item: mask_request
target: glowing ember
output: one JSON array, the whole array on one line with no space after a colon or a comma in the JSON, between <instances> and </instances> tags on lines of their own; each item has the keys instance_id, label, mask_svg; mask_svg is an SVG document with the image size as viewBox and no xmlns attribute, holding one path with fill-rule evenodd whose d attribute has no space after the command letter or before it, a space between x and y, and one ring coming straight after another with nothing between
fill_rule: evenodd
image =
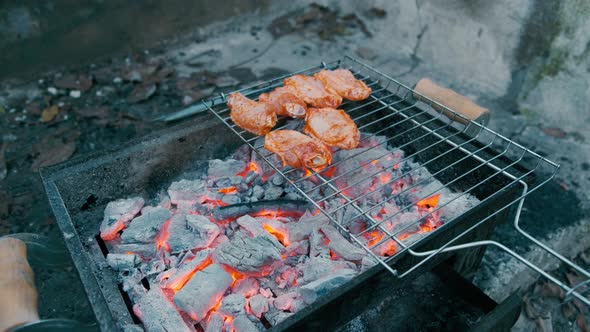
<instances>
[{"instance_id":1,"label":"glowing ember","mask_svg":"<svg viewBox=\"0 0 590 332\"><path fill-rule=\"evenodd\" d=\"M288 239L288 234L277 229L276 229L266 223L261 226L265 229L265 230L275 237L282 244L286 247L289 246L290 243Z\"/></svg>"},{"instance_id":2,"label":"glowing ember","mask_svg":"<svg viewBox=\"0 0 590 332\"><path fill-rule=\"evenodd\" d=\"M336 169L336 167L335 166L331 166L325 171L324 171L323 175L324 175L329 178L331 178Z\"/></svg>"},{"instance_id":3,"label":"glowing ember","mask_svg":"<svg viewBox=\"0 0 590 332\"><path fill-rule=\"evenodd\" d=\"M367 239L369 239L368 246L371 247L375 246L383 238L383 234L379 231L378 230L374 230L364 234Z\"/></svg>"},{"instance_id":4,"label":"glowing ember","mask_svg":"<svg viewBox=\"0 0 590 332\"><path fill-rule=\"evenodd\" d=\"M156 243L156 247L158 251L159 250L163 247L166 251L170 252L170 247L168 243L169 234L168 230L169 224L170 226L171 219L168 219L164 224L155 239Z\"/></svg>"},{"instance_id":5,"label":"glowing ember","mask_svg":"<svg viewBox=\"0 0 590 332\"><path fill-rule=\"evenodd\" d=\"M313 174L310 170L306 168L305 170L304 168L304 177L308 177L312 175Z\"/></svg>"},{"instance_id":6,"label":"glowing ember","mask_svg":"<svg viewBox=\"0 0 590 332\"><path fill-rule=\"evenodd\" d=\"M243 171L236 174L237 176L246 177L250 171L252 171L260 175L261 173L259 166L254 162L249 162Z\"/></svg>"},{"instance_id":7,"label":"glowing ember","mask_svg":"<svg viewBox=\"0 0 590 332\"><path fill-rule=\"evenodd\" d=\"M437 206L439 201L440 195L441 194L436 194L434 195L429 197L421 200L416 203L416 206L422 208L427 208L425 209L432 208L433 208Z\"/></svg>"},{"instance_id":8,"label":"glowing ember","mask_svg":"<svg viewBox=\"0 0 590 332\"><path fill-rule=\"evenodd\" d=\"M172 289L175 293L179 291L198 271L201 271L213 263L210 257L207 258L207 259L197 266L196 266L194 270L187 272L187 273L176 278L167 285L167 288Z\"/></svg>"},{"instance_id":9,"label":"glowing ember","mask_svg":"<svg viewBox=\"0 0 590 332\"><path fill-rule=\"evenodd\" d=\"M225 194L234 194L238 193L237 188L234 186L232 186L230 187L218 189L218 192Z\"/></svg>"}]
</instances>

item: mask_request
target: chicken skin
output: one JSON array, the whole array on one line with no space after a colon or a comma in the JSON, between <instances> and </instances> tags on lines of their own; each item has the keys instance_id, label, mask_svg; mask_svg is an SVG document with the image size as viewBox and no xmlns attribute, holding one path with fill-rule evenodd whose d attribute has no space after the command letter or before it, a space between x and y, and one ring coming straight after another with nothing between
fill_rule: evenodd
<instances>
[{"instance_id":1,"label":"chicken skin","mask_svg":"<svg viewBox=\"0 0 590 332\"><path fill-rule=\"evenodd\" d=\"M285 79L283 82L286 87L306 103L311 106L316 108L329 107L334 108L339 106L342 102L342 97L333 92L329 92L320 81L312 77L301 75L295 75Z\"/></svg>"},{"instance_id":2,"label":"chicken skin","mask_svg":"<svg viewBox=\"0 0 590 332\"><path fill-rule=\"evenodd\" d=\"M324 108L319 109L309 108L305 120L304 132L309 135L323 141L325 144L343 149L352 149L358 147L360 136L360 132L354 122L347 113L340 109Z\"/></svg>"},{"instance_id":3,"label":"chicken skin","mask_svg":"<svg viewBox=\"0 0 590 332\"><path fill-rule=\"evenodd\" d=\"M315 169L322 168L330 164L332 157L331 153L323 143L315 139L296 131L290 130L275 130L266 135L264 145L265 149L278 155L283 162L283 166L288 165L295 168L305 167Z\"/></svg>"},{"instance_id":4,"label":"chicken skin","mask_svg":"<svg viewBox=\"0 0 590 332\"><path fill-rule=\"evenodd\" d=\"M270 106L264 103L257 102L249 99L238 92L229 95L227 104L230 110L230 117L235 124L241 128L253 134L261 136L266 134L277 124L277 116Z\"/></svg>"},{"instance_id":5,"label":"chicken skin","mask_svg":"<svg viewBox=\"0 0 590 332\"><path fill-rule=\"evenodd\" d=\"M326 70L322 70L313 76L323 83L327 90L338 95L347 100L357 101L367 99L370 95L372 91L363 81L356 79L350 71L346 69L337 69L332 71Z\"/></svg>"},{"instance_id":6,"label":"chicken skin","mask_svg":"<svg viewBox=\"0 0 590 332\"><path fill-rule=\"evenodd\" d=\"M302 118L306 116L307 106L304 101L291 92L288 88L280 87L269 93L264 93L259 96L259 102L265 103L278 115L296 118Z\"/></svg>"}]
</instances>

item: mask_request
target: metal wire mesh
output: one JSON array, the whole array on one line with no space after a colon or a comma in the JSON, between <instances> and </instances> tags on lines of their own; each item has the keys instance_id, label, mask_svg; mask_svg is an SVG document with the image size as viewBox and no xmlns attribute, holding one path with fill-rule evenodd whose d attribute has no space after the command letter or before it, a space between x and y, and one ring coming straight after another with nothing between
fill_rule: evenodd
<instances>
[{"instance_id":1,"label":"metal wire mesh","mask_svg":"<svg viewBox=\"0 0 590 332\"><path fill-rule=\"evenodd\" d=\"M339 160L322 170L305 170L283 167L278 158L263 148L263 140L237 127L231 120L224 95L204 102L205 106L247 144L262 160L293 185L296 191L323 213L354 243L363 248L388 270L399 276L405 276L439 253L464 248L453 245L458 239L502 211L516 204L518 208L515 226L520 233L530 238L518 225L518 219L524 198L554 177L559 165L491 130L423 96L392 78L350 57L297 72L301 74L310 75L323 69L346 68L372 88L371 97L361 102L345 101L339 108L347 112L361 131L377 135L384 135L384 139ZM437 250L418 252L412 249L424 239L450 224L452 219L428 231L413 232L409 242L408 230L420 229L420 225L454 202L470 195L476 196L479 200L475 207L493 200L500 192L516 189L521 193L514 200L495 210ZM443 204L431 207L416 220L392 231L384 225L416 203L402 204L397 212L382 218L375 215L388 203L436 178L441 185L421 195L418 200L427 199L446 188L453 188L459 193ZM417 160L412 167L391 173L389 168L382 167L355 177L357 169L386 160L392 152L392 148L407 151L396 163ZM366 198L393 185L399 180L427 167L430 171L429 175L388 195L382 200L368 204ZM402 274L387 263L403 251L424 259ZM281 85L283 79L297 73L292 73L239 91L255 101L259 94ZM395 255L381 255L375 249L395 241ZM335 169L349 162L353 157L363 161L356 167L334 173ZM367 222L368 227L357 229L349 227L359 218ZM352 193L357 187L370 182L378 185L356 193ZM280 123L275 129L291 128L292 122ZM379 234L375 240L367 242L367 234ZM337 206L326 204L334 200L341 201ZM361 141L370 139L374 136L362 136ZM319 191L324 193L320 198L313 194ZM531 241L543 246L539 241L531 237ZM569 293L575 290L564 287ZM556 252L549 252L561 259Z\"/></svg>"}]
</instances>

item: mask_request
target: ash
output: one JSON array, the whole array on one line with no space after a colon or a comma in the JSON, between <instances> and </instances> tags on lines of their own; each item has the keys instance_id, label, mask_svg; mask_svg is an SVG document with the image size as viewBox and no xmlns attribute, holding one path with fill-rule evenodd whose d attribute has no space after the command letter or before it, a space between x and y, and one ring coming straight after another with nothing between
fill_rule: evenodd
<instances>
[{"instance_id":1,"label":"ash","mask_svg":"<svg viewBox=\"0 0 590 332\"><path fill-rule=\"evenodd\" d=\"M363 134L360 147L352 150L334 152L333 165L318 173L333 183L334 187L324 185L320 178L309 171L299 170L292 172L299 181L297 186L321 206L327 215L307 202L289 182L244 146L226 160L210 160L207 173L199 178L185 179L172 183L162 195L150 201L140 197L125 198L108 204L100 231L109 251L107 261L118 274L120 283L134 305L133 310L147 331L259 331L274 326L378 263L377 259L394 255L405 246L411 245L478 203L476 197L451 191L411 158L404 158L404 151L386 146L384 137ZM355 204L346 204L347 200L353 200Z\"/></svg>"}]
</instances>

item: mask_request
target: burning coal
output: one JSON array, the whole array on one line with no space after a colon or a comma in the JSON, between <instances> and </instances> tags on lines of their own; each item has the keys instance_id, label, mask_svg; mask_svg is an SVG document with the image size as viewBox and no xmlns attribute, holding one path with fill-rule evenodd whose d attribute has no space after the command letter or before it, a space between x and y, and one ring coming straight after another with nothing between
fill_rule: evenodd
<instances>
[{"instance_id":1,"label":"burning coal","mask_svg":"<svg viewBox=\"0 0 590 332\"><path fill-rule=\"evenodd\" d=\"M383 137L365 136L357 149L335 152L332 165L320 171L321 176L333 182L338 191L324 185L311 170L298 170L299 185L306 193L362 243L365 248L352 244L325 215L304 200L290 183L246 148L241 148L228 160L210 160L207 173L198 178L185 179L172 183L158 199L147 201L140 197L117 200L108 204L99 232L109 251L107 261L118 274L123 290L130 296L135 313L147 331L194 331L198 328L207 331L244 331L263 330L280 322L377 263L369 251L377 257L389 257L399 252L402 245L410 245L468 209L478 202L474 197L451 192L425 169L398 150L387 147Z\"/></svg>"}]
</instances>

